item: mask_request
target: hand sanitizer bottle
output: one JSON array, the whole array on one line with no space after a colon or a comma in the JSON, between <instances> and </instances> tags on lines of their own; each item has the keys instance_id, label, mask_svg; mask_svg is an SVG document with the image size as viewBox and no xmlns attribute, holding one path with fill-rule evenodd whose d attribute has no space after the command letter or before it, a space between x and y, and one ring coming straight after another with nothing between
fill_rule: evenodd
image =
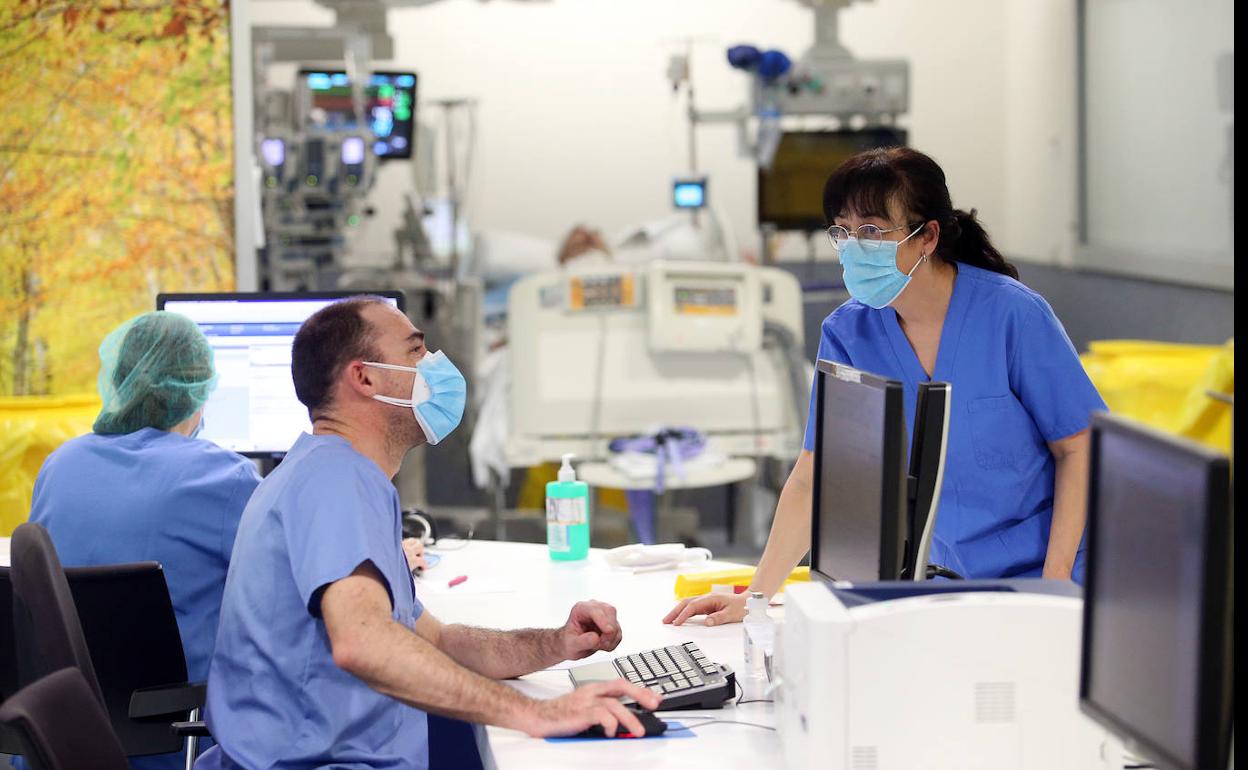
<instances>
[{"instance_id":1,"label":"hand sanitizer bottle","mask_svg":"<svg viewBox=\"0 0 1248 770\"><path fill-rule=\"evenodd\" d=\"M744 649L745 671L742 680L742 701L765 699L770 677L765 661L774 649L775 622L767 613L768 601L763 593L752 591L746 603L747 614L744 620Z\"/></svg>"},{"instance_id":2,"label":"hand sanitizer bottle","mask_svg":"<svg viewBox=\"0 0 1248 770\"><path fill-rule=\"evenodd\" d=\"M571 467L572 454L563 454L557 481L547 483L546 496L547 534L550 557L554 560L579 560L587 557L589 546L589 489L587 484L577 480L575 470Z\"/></svg>"}]
</instances>

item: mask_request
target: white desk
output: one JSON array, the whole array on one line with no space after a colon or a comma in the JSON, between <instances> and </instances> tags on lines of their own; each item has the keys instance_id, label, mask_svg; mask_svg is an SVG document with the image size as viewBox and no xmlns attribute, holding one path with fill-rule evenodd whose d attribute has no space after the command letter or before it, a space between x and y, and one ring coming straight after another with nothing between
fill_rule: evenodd
<instances>
[{"instance_id":1,"label":"white desk","mask_svg":"<svg viewBox=\"0 0 1248 770\"><path fill-rule=\"evenodd\" d=\"M501 628L562 626L573 603L596 598L616 606L624 635L619 648L609 657L689 641L696 642L709 657L738 671L743 669L743 626L739 623L710 629L697 622L678 627L662 624L662 618L674 604L673 585L677 570L636 575L607 566L601 551L594 551L582 562L552 562L544 545L473 541L462 550L440 551L442 561L417 582L417 594L426 607L442 621ZM526 768L643 768L712 766L719 770L754 770L779 764L781 748L776 732L743 725L716 724L693 729L693 737L557 743L531 738L518 731L493 727L486 728L493 766L503 770ZM723 709L666 713L665 720L696 722L694 715L775 725L773 704L745 704L736 708L730 701ZM567 672L561 670L534 673L511 684L533 697L553 697L572 690ZM706 562L683 571L724 569L739 566L722 562ZM470 579L454 589L445 589L447 580L465 574ZM509 593L482 593L486 589L499 589L510 586Z\"/></svg>"}]
</instances>

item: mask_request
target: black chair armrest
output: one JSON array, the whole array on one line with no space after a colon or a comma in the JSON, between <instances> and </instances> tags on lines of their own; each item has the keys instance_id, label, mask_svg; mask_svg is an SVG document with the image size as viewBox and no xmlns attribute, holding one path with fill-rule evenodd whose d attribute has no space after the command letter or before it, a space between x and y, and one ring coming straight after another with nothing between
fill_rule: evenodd
<instances>
[{"instance_id":1,"label":"black chair armrest","mask_svg":"<svg viewBox=\"0 0 1248 770\"><path fill-rule=\"evenodd\" d=\"M206 682L198 682L157 686L135 690L132 694L129 707L129 718L136 720L150 720L184 713L203 706L206 698Z\"/></svg>"},{"instance_id":2,"label":"black chair armrest","mask_svg":"<svg viewBox=\"0 0 1248 770\"><path fill-rule=\"evenodd\" d=\"M177 735L181 737L212 737L204 721L193 721L189 722L174 722L171 727L172 731Z\"/></svg>"}]
</instances>

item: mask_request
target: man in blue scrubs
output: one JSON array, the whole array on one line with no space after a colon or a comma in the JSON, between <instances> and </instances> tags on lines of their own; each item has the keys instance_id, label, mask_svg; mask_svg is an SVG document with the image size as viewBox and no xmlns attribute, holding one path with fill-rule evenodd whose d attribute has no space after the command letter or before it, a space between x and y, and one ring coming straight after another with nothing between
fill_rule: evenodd
<instances>
[{"instance_id":1,"label":"man in blue scrubs","mask_svg":"<svg viewBox=\"0 0 1248 770\"><path fill-rule=\"evenodd\" d=\"M192 682L207 679L230 555L242 510L260 478L251 462L208 441L194 438L202 421L202 408L216 381L212 349L194 322L175 313L151 312L130 320L107 336L100 348L101 368L97 385L104 404L90 434L66 442L47 458L35 482L30 520L46 527L65 566L90 566L154 560L164 568ZM133 758L133 768L182 768L181 753Z\"/></svg>"},{"instance_id":2,"label":"man in blue scrubs","mask_svg":"<svg viewBox=\"0 0 1248 770\"><path fill-rule=\"evenodd\" d=\"M969 578L1030 577L1082 581L1090 415L1106 408L1047 301L1018 281L1018 272L995 248L974 213L953 209L943 171L933 159L911 148L896 147L866 151L846 161L828 178L822 204L851 298L823 321L819 357L903 382L908 421L913 413L919 382L931 380L951 382L952 398L944 475L930 560ZM768 544L751 588L771 596L809 548L815 419L813 393L803 449L782 492ZM710 626L744 617L743 598L711 596L682 601L663 620L677 624L702 614Z\"/></svg>"},{"instance_id":3,"label":"man in blue scrubs","mask_svg":"<svg viewBox=\"0 0 1248 770\"><path fill-rule=\"evenodd\" d=\"M464 406L464 379L441 353L427 354L423 334L400 312L379 299L355 298L324 308L303 324L293 344L292 369L296 392L311 414L314 434L301 436L275 471L262 482L244 512L226 588L216 652L210 671L206 717L218 745L201 756L196 768L426 768L429 760L425 710L474 722L507 726L537 736L575 733L599 723L612 735L618 725L635 733L642 727L617 699L628 695L650 709L658 706L660 696L622 680L586 686L556 700L533 700L498 681L617 647L621 634L614 608L599 602L577 603L563 628L498 631L439 623L418 601L402 548L399 500L391 481L411 446L440 442L458 424Z\"/></svg>"}]
</instances>

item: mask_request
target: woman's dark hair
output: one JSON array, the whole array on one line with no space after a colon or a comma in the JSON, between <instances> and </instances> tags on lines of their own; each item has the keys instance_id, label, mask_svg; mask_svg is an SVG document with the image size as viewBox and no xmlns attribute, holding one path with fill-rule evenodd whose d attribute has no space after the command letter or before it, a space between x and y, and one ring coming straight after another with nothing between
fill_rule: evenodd
<instances>
[{"instance_id":1,"label":"woman's dark hair","mask_svg":"<svg viewBox=\"0 0 1248 770\"><path fill-rule=\"evenodd\" d=\"M841 212L853 212L863 217L873 216L891 220L894 209L889 204L895 201L913 227L934 220L940 224L940 236L934 255L946 261L968 264L1017 279L1018 271L991 243L987 233L976 218L976 209L968 212L953 208L944 172L932 158L909 147L891 147L865 151L848 159L834 171L825 184L823 196L823 210L829 226Z\"/></svg>"}]
</instances>

